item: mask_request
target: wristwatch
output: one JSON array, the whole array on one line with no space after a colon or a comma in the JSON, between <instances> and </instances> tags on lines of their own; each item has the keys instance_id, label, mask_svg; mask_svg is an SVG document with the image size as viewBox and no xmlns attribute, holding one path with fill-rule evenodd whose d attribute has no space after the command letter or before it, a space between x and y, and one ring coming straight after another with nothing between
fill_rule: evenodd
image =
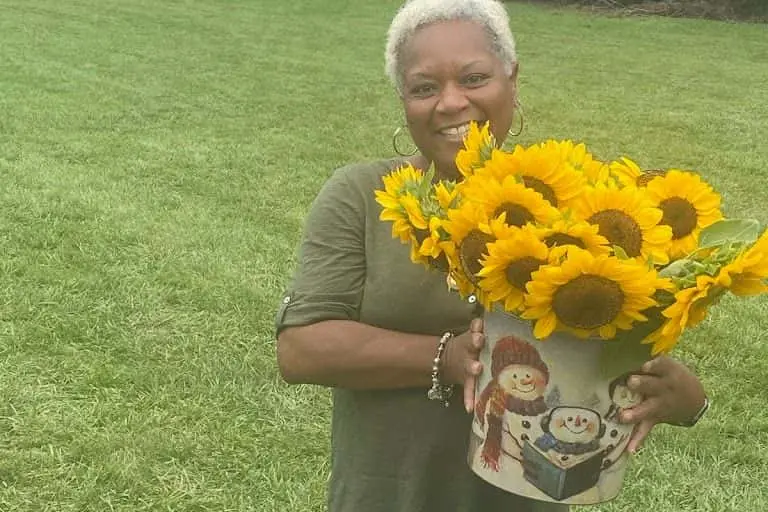
<instances>
[{"instance_id":1,"label":"wristwatch","mask_svg":"<svg viewBox=\"0 0 768 512\"><path fill-rule=\"evenodd\" d=\"M699 420L700 420L710 407L710 403L709 399L705 395L704 403L697 413L689 420L677 423L678 426L687 427L692 427L697 424Z\"/></svg>"}]
</instances>

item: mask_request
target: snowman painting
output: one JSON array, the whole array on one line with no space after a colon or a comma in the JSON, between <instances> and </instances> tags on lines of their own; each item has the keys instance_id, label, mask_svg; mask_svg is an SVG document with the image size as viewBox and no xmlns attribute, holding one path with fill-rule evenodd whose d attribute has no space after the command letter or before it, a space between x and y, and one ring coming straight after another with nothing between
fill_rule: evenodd
<instances>
[{"instance_id":1,"label":"snowman painting","mask_svg":"<svg viewBox=\"0 0 768 512\"><path fill-rule=\"evenodd\" d=\"M607 429L599 413L591 409L573 406L559 406L552 409L541 418L542 435L532 444L527 442L523 449L524 461L524 475L527 480L551 497L561 500L594 488L598 484L608 451L601 446L601 441Z\"/></svg>"},{"instance_id":2,"label":"snowman painting","mask_svg":"<svg viewBox=\"0 0 768 512\"><path fill-rule=\"evenodd\" d=\"M599 340L576 340L566 335L553 335L545 341L534 339L529 327L510 315L490 316L485 326L488 339L487 350L481 354L484 371L477 383L475 407L468 456L472 471L491 484L519 495L538 500L574 505L601 503L614 498L620 491L628 460L626 448L635 425L621 423L618 418L622 410L637 406L644 398L627 387L630 374L609 376L601 366L604 361L604 344Z\"/></svg>"},{"instance_id":3,"label":"snowman painting","mask_svg":"<svg viewBox=\"0 0 768 512\"><path fill-rule=\"evenodd\" d=\"M476 419L482 428L487 421L487 430L482 447L481 457L485 466L496 472L500 470L500 457L502 450L503 419L506 411L525 417L537 417L547 410L544 396L549 380L549 370L536 349L529 343L513 336L507 336L497 341L491 354L491 380L480 395L475 410ZM531 423L524 419L524 423Z\"/></svg>"},{"instance_id":4,"label":"snowman painting","mask_svg":"<svg viewBox=\"0 0 768 512\"><path fill-rule=\"evenodd\" d=\"M578 407L561 406L554 408L540 420L543 433L535 442L535 446L544 452L553 451L555 457L563 461L567 460L570 456L594 453L600 450L600 440L605 433L605 427L599 414L594 410Z\"/></svg>"},{"instance_id":5,"label":"snowman painting","mask_svg":"<svg viewBox=\"0 0 768 512\"><path fill-rule=\"evenodd\" d=\"M632 374L628 373L618 377L609 383L609 395L611 400L611 404L608 411L605 416L606 421L616 421L619 415L623 410L631 408L643 401L642 395L634 392L629 389L627 383L628 379Z\"/></svg>"}]
</instances>

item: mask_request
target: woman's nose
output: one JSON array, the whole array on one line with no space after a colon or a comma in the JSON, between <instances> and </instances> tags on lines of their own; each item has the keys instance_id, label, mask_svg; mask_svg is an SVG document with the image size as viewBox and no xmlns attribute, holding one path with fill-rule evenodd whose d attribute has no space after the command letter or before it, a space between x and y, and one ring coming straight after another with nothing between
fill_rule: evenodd
<instances>
[{"instance_id":1,"label":"woman's nose","mask_svg":"<svg viewBox=\"0 0 768 512\"><path fill-rule=\"evenodd\" d=\"M437 106L437 110L443 113L451 113L461 111L470 103L464 91L459 86L452 84L447 84L441 91Z\"/></svg>"}]
</instances>

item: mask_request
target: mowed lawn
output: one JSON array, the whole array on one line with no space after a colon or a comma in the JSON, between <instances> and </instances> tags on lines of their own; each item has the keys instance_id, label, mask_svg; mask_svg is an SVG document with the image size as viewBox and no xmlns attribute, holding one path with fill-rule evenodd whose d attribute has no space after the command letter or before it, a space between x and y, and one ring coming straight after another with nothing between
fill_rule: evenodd
<instances>
[{"instance_id":1,"label":"mowed lawn","mask_svg":"<svg viewBox=\"0 0 768 512\"><path fill-rule=\"evenodd\" d=\"M294 262L294 250L309 203L333 169L350 162L391 156L391 134L402 118L396 97L383 75L383 37L398 3L392 0L318 1L252 0L0 0L0 511L321 511L329 467L329 393L321 388L282 384L274 359L273 316ZM768 223L768 34L765 26L676 19L599 17L509 2L521 63L521 96L528 125L520 143L550 137L585 141L599 158L633 157L643 166L697 169L723 194L728 216L751 216ZM713 409L695 430L659 427L630 470L623 494L597 511L753 511L768 509L768 299L726 300L675 354L697 370L712 397Z\"/></svg>"}]
</instances>

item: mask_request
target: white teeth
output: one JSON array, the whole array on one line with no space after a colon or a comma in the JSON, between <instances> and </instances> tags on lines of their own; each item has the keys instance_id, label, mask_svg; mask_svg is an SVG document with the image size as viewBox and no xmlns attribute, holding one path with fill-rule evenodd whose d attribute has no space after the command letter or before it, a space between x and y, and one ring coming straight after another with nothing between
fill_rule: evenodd
<instances>
[{"instance_id":1,"label":"white teeth","mask_svg":"<svg viewBox=\"0 0 768 512\"><path fill-rule=\"evenodd\" d=\"M470 128L469 123L443 130L442 131L443 134L451 138L460 139L464 139L469 132Z\"/></svg>"}]
</instances>

